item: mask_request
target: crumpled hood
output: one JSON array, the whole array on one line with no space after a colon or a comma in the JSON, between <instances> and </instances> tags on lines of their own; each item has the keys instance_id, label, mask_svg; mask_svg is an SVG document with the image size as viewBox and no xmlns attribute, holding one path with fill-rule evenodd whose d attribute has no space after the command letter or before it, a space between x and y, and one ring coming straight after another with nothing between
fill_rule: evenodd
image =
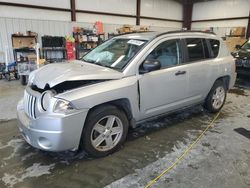
<instances>
[{"instance_id":1,"label":"crumpled hood","mask_svg":"<svg viewBox=\"0 0 250 188\"><path fill-rule=\"evenodd\" d=\"M119 79L123 77L123 73L117 71L112 69L88 63L85 63L81 61L75 60L77 61L73 61L64 63L55 63L44 66L37 70L32 72L30 75L30 82L38 87L38 88L43 89L45 88L47 84L48 84L50 88L55 86L56 85L66 81L83 80L100 80L115 79Z\"/></svg>"}]
</instances>

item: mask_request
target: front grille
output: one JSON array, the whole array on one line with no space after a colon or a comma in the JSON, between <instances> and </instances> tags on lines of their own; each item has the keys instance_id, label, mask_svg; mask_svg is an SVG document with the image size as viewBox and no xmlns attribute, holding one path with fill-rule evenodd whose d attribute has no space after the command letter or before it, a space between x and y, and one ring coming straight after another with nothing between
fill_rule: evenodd
<instances>
[{"instance_id":1,"label":"front grille","mask_svg":"<svg viewBox=\"0 0 250 188\"><path fill-rule=\"evenodd\" d=\"M31 95L25 90L24 95L24 110L26 114L30 117L34 119L36 118L35 110L36 102L36 97L35 97Z\"/></svg>"},{"instance_id":2,"label":"front grille","mask_svg":"<svg viewBox=\"0 0 250 188\"><path fill-rule=\"evenodd\" d=\"M250 60L245 60L244 66L248 68L250 68Z\"/></svg>"}]
</instances>

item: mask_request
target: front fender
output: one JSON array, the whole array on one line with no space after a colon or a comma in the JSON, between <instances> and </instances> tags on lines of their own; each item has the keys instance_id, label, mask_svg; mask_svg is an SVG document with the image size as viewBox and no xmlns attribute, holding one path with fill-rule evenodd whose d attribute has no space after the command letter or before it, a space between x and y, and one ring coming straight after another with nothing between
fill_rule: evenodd
<instances>
[{"instance_id":1,"label":"front fender","mask_svg":"<svg viewBox=\"0 0 250 188\"><path fill-rule=\"evenodd\" d=\"M137 80L136 76L130 76L132 77L128 77L116 80L112 80L99 83L79 88L68 91L57 95L56 97L59 98L64 99L71 102L77 109L90 109L94 107L95 106L112 101L120 99L124 99L124 98L129 100L131 106L132 114L135 117L139 110L138 103L138 95Z\"/></svg>"}]
</instances>

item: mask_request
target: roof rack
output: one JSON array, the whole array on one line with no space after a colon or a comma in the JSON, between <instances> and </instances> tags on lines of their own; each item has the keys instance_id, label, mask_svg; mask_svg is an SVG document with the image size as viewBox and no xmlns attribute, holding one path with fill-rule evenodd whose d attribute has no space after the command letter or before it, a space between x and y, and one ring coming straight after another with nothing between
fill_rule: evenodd
<instances>
[{"instance_id":1,"label":"roof rack","mask_svg":"<svg viewBox=\"0 0 250 188\"><path fill-rule=\"evenodd\" d=\"M157 37L163 35L168 34L183 33L198 33L196 32L200 33L207 34L217 35L213 32L206 31L194 30L177 30L173 31L170 31L161 33L157 35Z\"/></svg>"}]
</instances>

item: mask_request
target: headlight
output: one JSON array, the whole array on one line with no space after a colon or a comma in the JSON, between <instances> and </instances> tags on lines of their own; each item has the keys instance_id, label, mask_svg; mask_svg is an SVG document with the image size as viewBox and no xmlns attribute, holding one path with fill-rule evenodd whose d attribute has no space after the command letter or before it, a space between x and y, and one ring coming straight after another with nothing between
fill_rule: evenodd
<instances>
[{"instance_id":1,"label":"headlight","mask_svg":"<svg viewBox=\"0 0 250 188\"><path fill-rule=\"evenodd\" d=\"M51 99L54 95L52 91L46 91L42 93L41 100L41 106L44 111L47 111L50 105L50 103Z\"/></svg>"},{"instance_id":2,"label":"headlight","mask_svg":"<svg viewBox=\"0 0 250 188\"><path fill-rule=\"evenodd\" d=\"M56 113L61 113L65 114L70 113L76 109L71 105L71 103L67 101L62 99L58 99L56 102L56 105L55 103L53 111Z\"/></svg>"}]
</instances>

